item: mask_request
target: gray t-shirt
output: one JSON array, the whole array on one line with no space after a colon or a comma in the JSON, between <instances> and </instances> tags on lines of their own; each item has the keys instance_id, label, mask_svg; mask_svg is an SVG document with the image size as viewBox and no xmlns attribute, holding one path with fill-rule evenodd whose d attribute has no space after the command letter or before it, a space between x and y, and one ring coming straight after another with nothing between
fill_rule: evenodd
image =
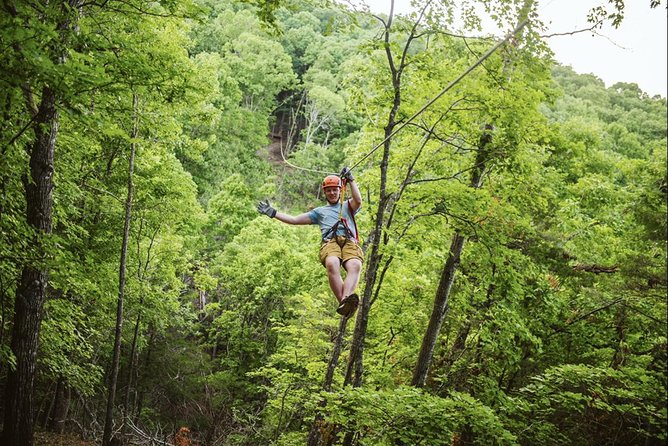
<instances>
[{"instance_id":1,"label":"gray t-shirt","mask_svg":"<svg viewBox=\"0 0 668 446\"><path fill-rule=\"evenodd\" d=\"M313 209L308 214L311 220L312 224L318 224L323 238L332 239L334 234L328 233L333 226L339 221L339 217L340 203L330 204ZM353 217L350 212L350 200L347 200L343 207L342 217L352 233L352 238L357 239L357 229ZM336 235L351 237L347 233L343 224L339 224ZM354 213L359 212L359 207Z\"/></svg>"}]
</instances>

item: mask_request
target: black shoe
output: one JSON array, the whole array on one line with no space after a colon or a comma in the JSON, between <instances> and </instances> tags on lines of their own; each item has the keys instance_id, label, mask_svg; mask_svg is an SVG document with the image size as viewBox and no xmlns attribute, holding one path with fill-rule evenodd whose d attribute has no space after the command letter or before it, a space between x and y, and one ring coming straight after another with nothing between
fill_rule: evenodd
<instances>
[{"instance_id":1,"label":"black shoe","mask_svg":"<svg viewBox=\"0 0 668 446\"><path fill-rule=\"evenodd\" d=\"M337 309L337 313L343 316L349 317L353 315L357 308L359 304L359 298L357 294L353 293L342 300L341 303Z\"/></svg>"},{"instance_id":2,"label":"black shoe","mask_svg":"<svg viewBox=\"0 0 668 446\"><path fill-rule=\"evenodd\" d=\"M345 297L341 302L336 311L339 314L343 316L344 315L345 315L346 310Z\"/></svg>"}]
</instances>

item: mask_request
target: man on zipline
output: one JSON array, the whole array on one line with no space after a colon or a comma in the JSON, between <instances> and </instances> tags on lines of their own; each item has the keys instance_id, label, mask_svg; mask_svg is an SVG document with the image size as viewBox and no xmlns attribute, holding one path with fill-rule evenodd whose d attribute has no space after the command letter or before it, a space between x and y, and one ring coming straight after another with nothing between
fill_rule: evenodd
<instances>
[{"instance_id":1,"label":"man on zipline","mask_svg":"<svg viewBox=\"0 0 668 446\"><path fill-rule=\"evenodd\" d=\"M296 216L278 212L266 201L261 201L257 207L258 212L288 224L296 225L319 224L322 235L322 241L320 249L320 259L327 271L329 284L339 304L336 312L349 318L356 310L359 303L359 298L355 291L359 280L364 254L359 244L358 233L354 217L361 207L361 195L351 171L346 166L339 175L329 175L324 178L322 186L328 204ZM350 185L351 191L351 198L343 201L345 197L341 195L343 185ZM342 265L346 272L346 278L343 280L340 269Z\"/></svg>"}]
</instances>

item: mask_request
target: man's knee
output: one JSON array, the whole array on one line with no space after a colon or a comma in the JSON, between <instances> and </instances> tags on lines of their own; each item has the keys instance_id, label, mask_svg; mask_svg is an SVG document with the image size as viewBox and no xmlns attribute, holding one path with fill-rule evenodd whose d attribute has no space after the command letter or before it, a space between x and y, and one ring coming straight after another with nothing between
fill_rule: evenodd
<instances>
[{"instance_id":1,"label":"man's knee","mask_svg":"<svg viewBox=\"0 0 668 446\"><path fill-rule=\"evenodd\" d=\"M362 261L356 258L351 258L353 259L348 259L343 265L347 272L349 273L353 273L360 272L362 265Z\"/></svg>"},{"instance_id":2,"label":"man's knee","mask_svg":"<svg viewBox=\"0 0 668 446\"><path fill-rule=\"evenodd\" d=\"M325 266L328 272L333 273L335 272L338 273L340 265L340 260L338 257L332 256L328 256L325 260Z\"/></svg>"}]
</instances>

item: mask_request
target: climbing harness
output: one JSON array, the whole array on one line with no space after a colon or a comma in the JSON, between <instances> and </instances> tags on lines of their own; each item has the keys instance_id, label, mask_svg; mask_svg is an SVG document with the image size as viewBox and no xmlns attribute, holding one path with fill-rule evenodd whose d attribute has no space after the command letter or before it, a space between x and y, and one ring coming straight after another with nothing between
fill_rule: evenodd
<instances>
[{"instance_id":1,"label":"climbing harness","mask_svg":"<svg viewBox=\"0 0 668 446\"><path fill-rule=\"evenodd\" d=\"M328 175L323 182L323 187L337 187L334 183L329 186L325 186L325 185L329 178L330 183L333 183L332 177L336 178L341 184L339 214L338 221L331 227L327 231L322 237L323 242L336 238L338 243L341 248L347 239L353 240L357 243L359 243L359 233L354 216L354 213L350 207L349 201L345 200L346 185L348 181L335 175ZM349 212L355 232L352 231L346 218L343 217L343 209L344 203L347 203ZM341 241L337 235L340 224L345 229L345 235Z\"/></svg>"}]
</instances>

